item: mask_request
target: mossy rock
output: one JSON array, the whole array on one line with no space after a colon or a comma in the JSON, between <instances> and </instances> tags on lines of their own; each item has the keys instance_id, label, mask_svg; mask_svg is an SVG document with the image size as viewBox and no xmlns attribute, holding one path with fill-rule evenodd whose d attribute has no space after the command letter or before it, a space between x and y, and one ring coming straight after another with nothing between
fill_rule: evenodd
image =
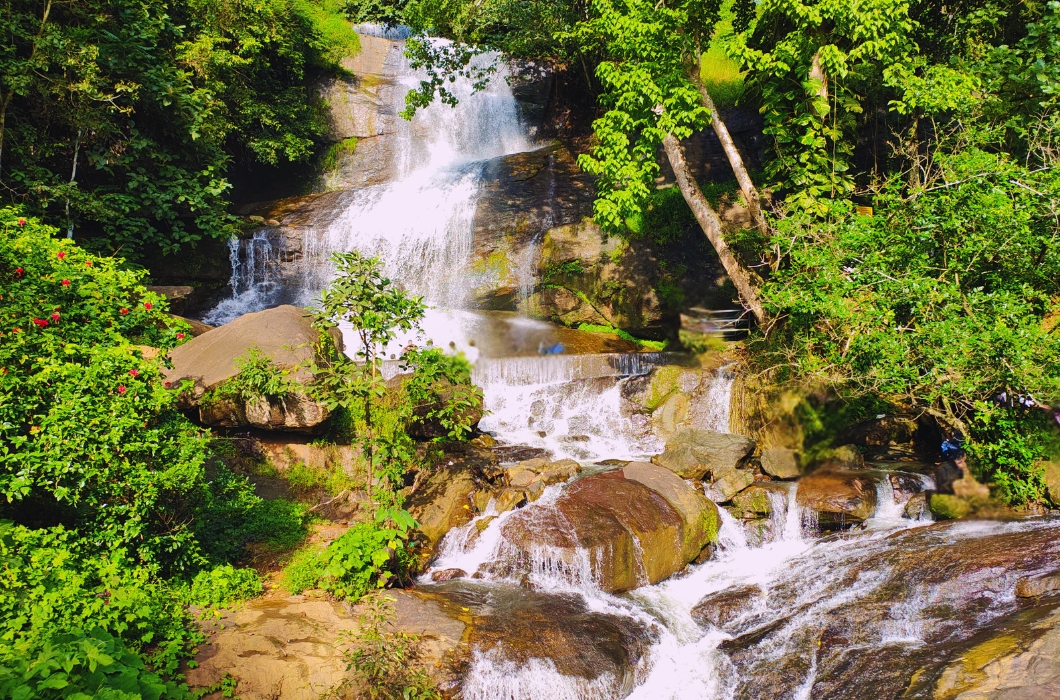
<instances>
[{"instance_id":1,"label":"mossy rock","mask_svg":"<svg viewBox=\"0 0 1060 700\"><path fill-rule=\"evenodd\" d=\"M968 515L974 510L972 504L960 497L954 495L944 494L933 494L930 498L929 503L929 507L934 517L940 519L956 519L964 517Z\"/></svg>"}]
</instances>

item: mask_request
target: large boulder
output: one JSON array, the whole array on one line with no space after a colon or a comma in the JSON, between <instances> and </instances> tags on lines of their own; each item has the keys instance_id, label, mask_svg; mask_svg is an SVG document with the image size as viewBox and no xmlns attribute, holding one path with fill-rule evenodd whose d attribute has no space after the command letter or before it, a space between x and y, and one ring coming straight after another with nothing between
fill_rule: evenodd
<instances>
[{"instance_id":1,"label":"large boulder","mask_svg":"<svg viewBox=\"0 0 1060 700\"><path fill-rule=\"evenodd\" d=\"M694 489L689 488L687 484L673 473L650 463L637 461L628 463L621 471L626 479L640 483L662 496L679 514L683 521L683 531L684 537L682 547L684 558L688 561L695 559L704 548L704 543L712 543L716 541L720 522L717 506Z\"/></svg>"},{"instance_id":2,"label":"large boulder","mask_svg":"<svg viewBox=\"0 0 1060 700\"><path fill-rule=\"evenodd\" d=\"M525 509L506 523L504 533L507 542L515 551L510 560L512 566L531 565L536 559L547 558L549 567L571 570L573 577L589 577L603 590L616 592L658 582L681 570L709 544L716 540L719 520L716 506L671 473L648 463L633 463L632 468L594 475L576 481L553 503Z\"/></svg>"},{"instance_id":3,"label":"large boulder","mask_svg":"<svg viewBox=\"0 0 1060 700\"><path fill-rule=\"evenodd\" d=\"M666 444L664 452L652 458L652 462L670 470L682 478L702 479L709 474L712 479L722 476L736 468L755 449L755 441L745 436L697 428L682 428Z\"/></svg>"},{"instance_id":4,"label":"large boulder","mask_svg":"<svg viewBox=\"0 0 1060 700\"><path fill-rule=\"evenodd\" d=\"M245 401L220 400L201 402L204 396L238 374L238 359L255 349L267 357L295 383L305 383L313 379L309 369L320 334L312 325L312 317L303 309L288 304L264 311L245 315L230 323L198 336L169 352L172 368L166 371L166 385L176 389L186 380L193 381L193 389L186 397L190 407L199 406L201 419L205 424L223 427L255 427L268 430L313 431L328 418L328 410L297 389L283 397L266 398L261 397ZM341 346L341 336L334 334L332 340Z\"/></svg>"},{"instance_id":5,"label":"large boulder","mask_svg":"<svg viewBox=\"0 0 1060 700\"><path fill-rule=\"evenodd\" d=\"M796 497L798 505L816 513L818 525L824 529L840 528L863 522L874 515L877 503L877 495L874 477L865 472L828 469L815 472L802 478L798 483Z\"/></svg>"}]
</instances>

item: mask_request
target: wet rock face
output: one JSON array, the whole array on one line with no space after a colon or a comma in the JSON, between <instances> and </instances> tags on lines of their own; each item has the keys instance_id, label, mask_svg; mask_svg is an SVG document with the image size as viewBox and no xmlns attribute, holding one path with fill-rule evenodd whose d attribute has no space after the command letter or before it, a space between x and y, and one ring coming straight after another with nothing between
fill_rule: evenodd
<instances>
[{"instance_id":1,"label":"wet rock face","mask_svg":"<svg viewBox=\"0 0 1060 700\"><path fill-rule=\"evenodd\" d=\"M638 680L637 671L641 660L657 637L657 632L638 620L591 611L582 599L575 595L551 595L508 586L477 587L472 583L453 582L432 588L432 592L470 613L467 641L478 661L473 660L463 682L465 697L483 677L494 674L517 675L519 667L548 660L562 676L589 681L601 679L607 687L601 689L603 697L623 697Z\"/></svg>"},{"instance_id":2,"label":"wet rock face","mask_svg":"<svg viewBox=\"0 0 1060 700\"><path fill-rule=\"evenodd\" d=\"M572 578L591 576L592 581L604 591L616 592L656 583L679 571L717 537L719 518L715 506L670 473L648 463L633 463L624 470L589 476L575 482L552 504L525 509L505 524L504 537L515 552L509 565L519 568L520 562L548 560L551 567L570 571Z\"/></svg>"},{"instance_id":3,"label":"wet rock face","mask_svg":"<svg viewBox=\"0 0 1060 700\"><path fill-rule=\"evenodd\" d=\"M716 479L735 469L755 448L755 441L743 436L695 428L686 428L679 431L666 444L666 448L663 454L653 457L653 462L670 470L682 478L702 479L709 474Z\"/></svg>"},{"instance_id":4,"label":"wet rock face","mask_svg":"<svg viewBox=\"0 0 1060 700\"><path fill-rule=\"evenodd\" d=\"M1057 607L1056 597L1020 598L1011 595L1021 580L1045 581L1060 570L1060 538L1055 524L1043 521L1004 525L965 521L911 529L848 549L818 549L790 563L791 573L769 584L766 596L756 598L733 589L731 596L714 594L697 605L699 622L717 626L707 615L717 615L721 628L736 638L720 647L734 667L734 697L740 700L789 697L809 679L809 697L836 700L878 700L882 698L940 698L953 699L1052 698L1054 680L1060 673L1056 654L1033 643L1060 625L1060 620L1044 621ZM725 616L730 603L740 613Z\"/></svg>"},{"instance_id":5,"label":"wet rock face","mask_svg":"<svg viewBox=\"0 0 1060 700\"><path fill-rule=\"evenodd\" d=\"M822 529L836 529L863 522L874 514L877 503L877 495L873 476L865 472L826 469L815 472L802 478L798 483L796 498L799 506L812 510L817 514L818 524Z\"/></svg>"},{"instance_id":6,"label":"wet rock face","mask_svg":"<svg viewBox=\"0 0 1060 700\"><path fill-rule=\"evenodd\" d=\"M759 585L749 585L725 589L709 595L702 599L691 611L692 618L702 626L712 626L722 630L733 629L730 623L752 610L755 604L765 593Z\"/></svg>"},{"instance_id":7,"label":"wet rock face","mask_svg":"<svg viewBox=\"0 0 1060 700\"><path fill-rule=\"evenodd\" d=\"M499 480L501 472L496 465L496 457L488 450L465 446L463 454L455 454L432 474L421 487L409 497L406 503L407 509L420 524L420 530L432 546L438 543L451 529L467 524L476 514L475 492Z\"/></svg>"}]
</instances>

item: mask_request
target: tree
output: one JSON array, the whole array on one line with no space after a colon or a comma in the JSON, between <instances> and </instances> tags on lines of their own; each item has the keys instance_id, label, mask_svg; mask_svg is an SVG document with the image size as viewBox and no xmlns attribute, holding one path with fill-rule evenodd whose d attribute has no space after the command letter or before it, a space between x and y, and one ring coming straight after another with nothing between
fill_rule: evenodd
<instances>
[{"instance_id":1,"label":"tree","mask_svg":"<svg viewBox=\"0 0 1060 700\"><path fill-rule=\"evenodd\" d=\"M337 17L312 0L210 0L11 0L0 15L0 185L7 198L56 223L94 249L136 254L147 245L169 252L205 236L224 238L237 234L236 219L226 213L230 187L226 174L232 164L272 164L307 161L322 142L327 127L312 91L313 72L336 67L337 57L357 49L356 33L341 19L338 32L331 21Z\"/></svg>"},{"instance_id":2,"label":"tree","mask_svg":"<svg viewBox=\"0 0 1060 700\"><path fill-rule=\"evenodd\" d=\"M325 403L332 409L340 406L348 410L358 406L362 409L367 432L363 444L368 464L368 486L369 498L390 492L387 488L373 490L372 477L378 474L388 487L397 478L386 468L392 461L386 451L380 456L379 448L386 450L388 443L379 441L379 430L373 420L375 403L385 395L386 387L379 370L380 354L399 332L417 329L427 307L421 299L393 286L391 280L383 276L382 262L377 258L364 256L356 250L348 253L335 253L332 258L338 274L329 286L322 291L314 326L324 333L345 323L352 327L360 342L356 353L363 361L359 368L353 368L342 353L331 352L326 354L329 363L317 377Z\"/></svg>"}]
</instances>

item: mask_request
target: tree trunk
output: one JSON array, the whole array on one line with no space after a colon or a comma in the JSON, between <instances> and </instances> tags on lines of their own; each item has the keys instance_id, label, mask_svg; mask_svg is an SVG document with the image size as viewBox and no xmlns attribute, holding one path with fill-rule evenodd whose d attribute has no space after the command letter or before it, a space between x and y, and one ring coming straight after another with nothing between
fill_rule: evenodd
<instances>
[{"instance_id":1,"label":"tree trunk","mask_svg":"<svg viewBox=\"0 0 1060 700\"><path fill-rule=\"evenodd\" d=\"M707 89L700 80L696 78L695 82L700 94L702 103L710 112L712 126L723 148L738 182L754 224L761 235L768 238L771 232L762 211L760 196L750 177L739 152Z\"/></svg>"},{"instance_id":2,"label":"tree trunk","mask_svg":"<svg viewBox=\"0 0 1060 700\"><path fill-rule=\"evenodd\" d=\"M726 243L722 234L721 221L703 194L698 184L692 176L684 156L683 148L677 138L669 133L663 141L664 148L682 194L708 239L715 249L723 266L734 284L745 307L751 310L760 326L766 323L766 314L758 295L756 276L739 263Z\"/></svg>"},{"instance_id":3,"label":"tree trunk","mask_svg":"<svg viewBox=\"0 0 1060 700\"><path fill-rule=\"evenodd\" d=\"M827 73L822 65L820 61L820 53L816 52L811 60L811 65L809 73L809 78L816 86L815 94L819 98L823 100L827 103L829 100L829 81Z\"/></svg>"}]
</instances>

